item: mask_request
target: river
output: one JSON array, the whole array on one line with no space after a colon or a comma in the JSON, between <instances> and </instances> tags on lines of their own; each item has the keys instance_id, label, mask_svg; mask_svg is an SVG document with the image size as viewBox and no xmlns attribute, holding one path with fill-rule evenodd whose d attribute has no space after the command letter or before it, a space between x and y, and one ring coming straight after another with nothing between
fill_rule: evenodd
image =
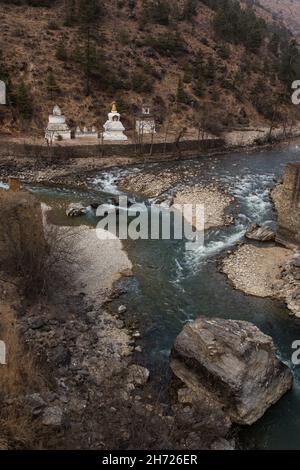
<instances>
[{"instance_id":1,"label":"river","mask_svg":"<svg viewBox=\"0 0 300 470\"><path fill-rule=\"evenodd\" d=\"M207 233L204 247L191 251L186 251L184 241L141 240L124 242L124 247L134 267L134 276L123 281L126 292L121 302L129 306L129 313L139 318L143 352L140 359L151 371L153 380L159 385L167 382L169 354L174 340L185 324L201 315L251 321L274 339L280 358L292 367L295 377L294 388L277 405L273 406L259 422L250 428L243 429L241 434L245 445L260 449L300 449L300 367L293 367L290 361L293 341L300 339L300 320L290 317L286 306L278 301L247 296L231 287L226 278L218 269L218 258L243 238L247 225L252 222L267 223L276 228L276 216L270 198L270 191L278 177L282 176L287 162L300 161L300 146L293 143L289 147L205 158L177 163L151 164L152 170L174 167L174 171L188 171L189 176L186 184L203 183L217 183L230 192L236 199L233 209L236 216L236 225L220 229L212 229ZM108 195L120 193L115 183L120 174L140 171L142 167L122 169L118 168L99 173L88 182L97 193L59 188L31 187L41 200L54 208L56 223L96 223L92 212L83 220L70 222L64 214L68 203L77 201L87 204L96 198L99 203L107 201Z\"/></svg>"}]
</instances>

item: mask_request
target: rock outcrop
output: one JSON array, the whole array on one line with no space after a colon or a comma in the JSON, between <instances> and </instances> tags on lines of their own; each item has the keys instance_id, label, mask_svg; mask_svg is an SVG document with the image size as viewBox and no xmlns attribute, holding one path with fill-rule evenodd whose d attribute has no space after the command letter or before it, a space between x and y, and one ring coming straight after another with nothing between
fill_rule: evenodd
<instances>
[{"instance_id":1,"label":"rock outcrop","mask_svg":"<svg viewBox=\"0 0 300 470\"><path fill-rule=\"evenodd\" d=\"M283 265L281 272L276 281L273 285L274 295L278 298L283 299L286 303L292 315L294 315L300 318L300 251L296 252L291 255Z\"/></svg>"},{"instance_id":2,"label":"rock outcrop","mask_svg":"<svg viewBox=\"0 0 300 470\"><path fill-rule=\"evenodd\" d=\"M248 322L222 319L211 319L202 317L194 322L186 325L176 340L171 357L171 370L193 397L189 401L209 403L211 408L217 412L228 417L233 424L250 425L262 417L268 408L279 400L292 386L293 381L292 374L288 367L277 359L273 339L264 334L255 326ZM182 392L179 391L179 402L182 398ZM188 395L185 389L185 397Z\"/></svg>"},{"instance_id":3,"label":"rock outcrop","mask_svg":"<svg viewBox=\"0 0 300 470\"><path fill-rule=\"evenodd\" d=\"M279 243L292 248L300 245L300 163L291 163L286 166L283 184L279 184L272 190L272 196L278 215L278 229L276 239Z\"/></svg>"},{"instance_id":4,"label":"rock outcrop","mask_svg":"<svg viewBox=\"0 0 300 470\"><path fill-rule=\"evenodd\" d=\"M275 241L276 235L274 231L270 228L266 226L261 226L257 224L251 224L248 228L247 233L246 231L245 237L249 239L264 242L268 242Z\"/></svg>"}]
</instances>

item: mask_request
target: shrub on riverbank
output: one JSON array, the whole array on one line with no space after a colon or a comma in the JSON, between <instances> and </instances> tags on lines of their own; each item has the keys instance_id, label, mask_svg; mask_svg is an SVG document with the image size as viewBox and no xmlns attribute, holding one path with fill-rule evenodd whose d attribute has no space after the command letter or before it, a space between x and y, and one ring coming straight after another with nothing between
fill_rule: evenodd
<instances>
[{"instance_id":1,"label":"shrub on riverbank","mask_svg":"<svg viewBox=\"0 0 300 470\"><path fill-rule=\"evenodd\" d=\"M25 191L17 192L1 191L0 196L0 261L3 271L17 280L19 286L25 297L31 300L47 296L53 288L55 283L62 279L72 260L72 248L73 238L69 236L68 231L62 231L53 226L47 226L46 235L44 229L42 212L40 204L33 195Z\"/></svg>"}]
</instances>

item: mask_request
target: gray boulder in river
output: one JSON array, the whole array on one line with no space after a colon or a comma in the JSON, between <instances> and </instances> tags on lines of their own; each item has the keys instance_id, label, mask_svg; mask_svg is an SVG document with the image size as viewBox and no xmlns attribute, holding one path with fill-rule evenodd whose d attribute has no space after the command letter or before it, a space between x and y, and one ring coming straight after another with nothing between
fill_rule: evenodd
<instances>
[{"instance_id":1,"label":"gray boulder in river","mask_svg":"<svg viewBox=\"0 0 300 470\"><path fill-rule=\"evenodd\" d=\"M251 224L248 228L246 234L245 233L246 238L253 240L265 242L270 241L275 241L276 235L274 231L270 228L266 226L261 226L257 224Z\"/></svg>"},{"instance_id":2,"label":"gray boulder in river","mask_svg":"<svg viewBox=\"0 0 300 470\"><path fill-rule=\"evenodd\" d=\"M267 409L274 404L292 387L293 377L290 369L277 358L272 338L264 334L255 326L249 322L201 317L194 322L187 324L177 338L174 345L171 356L171 369L182 385L194 395L194 402L208 400L217 408L223 411L234 424L251 425L264 415Z\"/></svg>"},{"instance_id":3,"label":"gray boulder in river","mask_svg":"<svg viewBox=\"0 0 300 470\"><path fill-rule=\"evenodd\" d=\"M80 217L86 214L87 212L87 208L82 206L80 203L73 203L71 204L70 204L66 211L66 215L69 217Z\"/></svg>"}]
</instances>

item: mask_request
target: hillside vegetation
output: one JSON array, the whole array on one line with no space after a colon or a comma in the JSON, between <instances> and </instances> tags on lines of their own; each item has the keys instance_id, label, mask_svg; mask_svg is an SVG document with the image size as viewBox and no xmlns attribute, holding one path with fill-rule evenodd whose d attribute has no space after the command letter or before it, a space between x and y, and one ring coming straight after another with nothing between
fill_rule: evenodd
<instances>
[{"instance_id":1,"label":"hillside vegetation","mask_svg":"<svg viewBox=\"0 0 300 470\"><path fill-rule=\"evenodd\" d=\"M272 15L273 19L284 24L297 38L299 42L300 39L300 0L257 0L256 4L262 7Z\"/></svg>"},{"instance_id":2,"label":"hillside vegetation","mask_svg":"<svg viewBox=\"0 0 300 470\"><path fill-rule=\"evenodd\" d=\"M235 0L64 0L0 0L1 31L0 36L0 77L8 83L10 108L0 113L1 131L14 134L20 131L43 133L48 114L56 102L61 106L71 125L102 126L112 100L116 99L127 128L133 127L133 117L144 101L150 104L159 124L170 123L177 126L198 127L200 123L215 134L232 127L266 124L271 121L283 122L296 117L300 110L291 105L291 82L300 77L300 56L297 44L287 29L273 19L266 10L252 6L255 2L239 2Z\"/></svg>"}]
</instances>

